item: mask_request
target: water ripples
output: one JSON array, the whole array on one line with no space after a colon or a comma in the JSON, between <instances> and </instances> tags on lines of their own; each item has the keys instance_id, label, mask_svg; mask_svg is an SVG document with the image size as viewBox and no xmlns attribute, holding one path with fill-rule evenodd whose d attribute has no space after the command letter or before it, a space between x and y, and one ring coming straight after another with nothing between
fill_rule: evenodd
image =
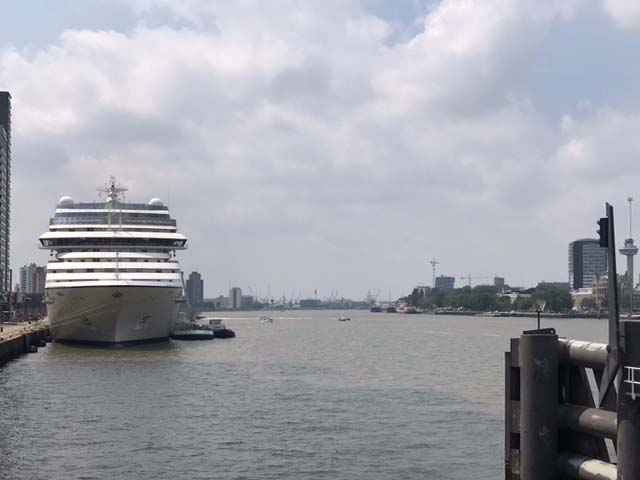
<instances>
[{"instance_id":1,"label":"water ripples","mask_svg":"<svg viewBox=\"0 0 640 480\"><path fill-rule=\"evenodd\" d=\"M85 479L319 479L496 479L502 474L503 353L508 347L508 339L531 325L524 319L411 316L350 312L352 322L336 322L337 312L279 314L274 324L259 324L259 315L230 316L225 322L239 334L234 340L195 343L179 342L123 349L91 349L55 344L0 368L0 478L8 480L27 478L48 480ZM561 334L598 341L606 336L604 322L573 320L556 325Z\"/></svg>"}]
</instances>

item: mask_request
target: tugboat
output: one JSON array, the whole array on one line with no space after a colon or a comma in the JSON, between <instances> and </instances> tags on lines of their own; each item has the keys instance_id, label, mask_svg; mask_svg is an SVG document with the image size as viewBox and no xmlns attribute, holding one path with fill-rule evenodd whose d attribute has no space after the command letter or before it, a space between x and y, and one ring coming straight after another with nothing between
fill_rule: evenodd
<instances>
[{"instance_id":1,"label":"tugboat","mask_svg":"<svg viewBox=\"0 0 640 480\"><path fill-rule=\"evenodd\" d=\"M221 319L216 319L198 315L191 321L187 321L185 315L181 313L175 329L171 336L172 339L179 340L211 340L215 338L223 339L230 338L235 338L235 332L227 328Z\"/></svg>"},{"instance_id":2,"label":"tugboat","mask_svg":"<svg viewBox=\"0 0 640 480\"><path fill-rule=\"evenodd\" d=\"M203 325L193 321L187 321L186 316L181 312L178 317L178 320L175 328L170 337L175 340L212 340L214 337L214 331L206 325Z\"/></svg>"},{"instance_id":3,"label":"tugboat","mask_svg":"<svg viewBox=\"0 0 640 480\"><path fill-rule=\"evenodd\" d=\"M370 308L370 312L373 313L378 313L382 312L382 308L378 305L372 305Z\"/></svg>"},{"instance_id":4,"label":"tugboat","mask_svg":"<svg viewBox=\"0 0 640 480\"><path fill-rule=\"evenodd\" d=\"M222 319L208 318L209 322L208 326L212 330L213 334L213 338L223 338L221 339L230 338L235 338L235 332L232 330L227 328L222 321Z\"/></svg>"}]
</instances>

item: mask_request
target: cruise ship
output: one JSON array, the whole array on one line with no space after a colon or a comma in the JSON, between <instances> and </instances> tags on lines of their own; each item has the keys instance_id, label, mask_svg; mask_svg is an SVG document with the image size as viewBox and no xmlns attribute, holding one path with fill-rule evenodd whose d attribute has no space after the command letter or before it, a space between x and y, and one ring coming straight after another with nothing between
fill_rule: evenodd
<instances>
[{"instance_id":1,"label":"cruise ship","mask_svg":"<svg viewBox=\"0 0 640 480\"><path fill-rule=\"evenodd\" d=\"M157 197L146 203L127 203L122 196L127 189L117 185L112 176L105 187L98 189L104 196L105 202L80 203L67 196L61 198L49 223L49 230L40 236L41 248L49 249L53 258L47 265L44 302L46 306L52 338L59 341L105 344L128 344L168 339L174 328L180 304L184 301L182 275L174 251L186 248L186 237L177 231L176 221L170 217L168 207Z\"/></svg>"}]
</instances>

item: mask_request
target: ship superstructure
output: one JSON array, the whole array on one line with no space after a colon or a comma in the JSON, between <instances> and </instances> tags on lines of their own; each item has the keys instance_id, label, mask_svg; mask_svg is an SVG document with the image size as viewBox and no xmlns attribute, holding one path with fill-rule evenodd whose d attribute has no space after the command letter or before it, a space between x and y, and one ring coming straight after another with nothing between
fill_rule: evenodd
<instances>
[{"instance_id":1,"label":"ship superstructure","mask_svg":"<svg viewBox=\"0 0 640 480\"><path fill-rule=\"evenodd\" d=\"M124 189L111 178L107 185L99 190L107 197L105 202L78 203L66 196L61 198L49 223L49 231L40 236L41 248L50 249L55 258L47 264L45 299L52 337L57 340L106 343L124 343L167 339L174 327L180 303L184 300L181 270L175 257L175 251L186 248L186 237L177 231L176 221L170 217L168 208L157 197L146 203L128 203L123 200Z\"/></svg>"}]
</instances>

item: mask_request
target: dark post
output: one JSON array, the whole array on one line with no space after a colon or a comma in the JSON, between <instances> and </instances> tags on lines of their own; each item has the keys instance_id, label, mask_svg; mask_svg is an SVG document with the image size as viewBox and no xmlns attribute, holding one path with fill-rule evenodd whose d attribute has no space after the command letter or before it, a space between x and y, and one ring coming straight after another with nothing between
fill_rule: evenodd
<instances>
[{"instance_id":1,"label":"dark post","mask_svg":"<svg viewBox=\"0 0 640 480\"><path fill-rule=\"evenodd\" d=\"M524 333L521 337L520 348L521 368L520 372L521 390L521 439L520 443L521 459L521 480L547 480L555 478L557 469L558 433L558 335L547 333Z\"/></svg>"},{"instance_id":2,"label":"dark post","mask_svg":"<svg viewBox=\"0 0 640 480\"><path fill-rule=\"evenodd\" d=\"M540 330L540 320L541 310L539 309L536 310L537 316L537 329Z\"/></svg>"},{"instance_id":3,"label":"dark post","mask_svg":"<svg viewBox=\"0 0 640 480\"><path fill-rule=\"evenodd\" d=\"M607 203L606 208L607 217L601 218L597 224L601 227L598 231L600 238L600 247L607 247L608 271L608 309L609 352L603 373L599 383L599 394L598 407L602 407L605 399L614 381L619 370L620 362L619 315L619 310L617 281L614 218L613 207Z\"/></svg>"},{"instance_id":4,"label":"dark post","mask_svg":"<svg viewBox=\"0 0 640 480\"><path fill-rule=\"evenodd\" d=\"M608 300L609 322L609 344L612 351L617 351L619 347L619 307L617 275L615 241L614 218L613 207L607 203L606 205L607 217L609 222L607 230L608 240L607 244L608 252Z\"/></svg>"},{"instance_id":5,"label":"dark post","mask_svg":"<svg viewBox=\"0 0 640 480\"><path fill-rule=\"evenodd\" d=\"M634 321L622 321L621 325L622 343L622 360L621 381L619 391L617 413L618 423L617 444L618 466L618 478L626 480L640 480L640 371L633 370L633 367L640 367L640 322ZM629 381L639 382L634 385Z\"/></svg>"}]
</instances>

